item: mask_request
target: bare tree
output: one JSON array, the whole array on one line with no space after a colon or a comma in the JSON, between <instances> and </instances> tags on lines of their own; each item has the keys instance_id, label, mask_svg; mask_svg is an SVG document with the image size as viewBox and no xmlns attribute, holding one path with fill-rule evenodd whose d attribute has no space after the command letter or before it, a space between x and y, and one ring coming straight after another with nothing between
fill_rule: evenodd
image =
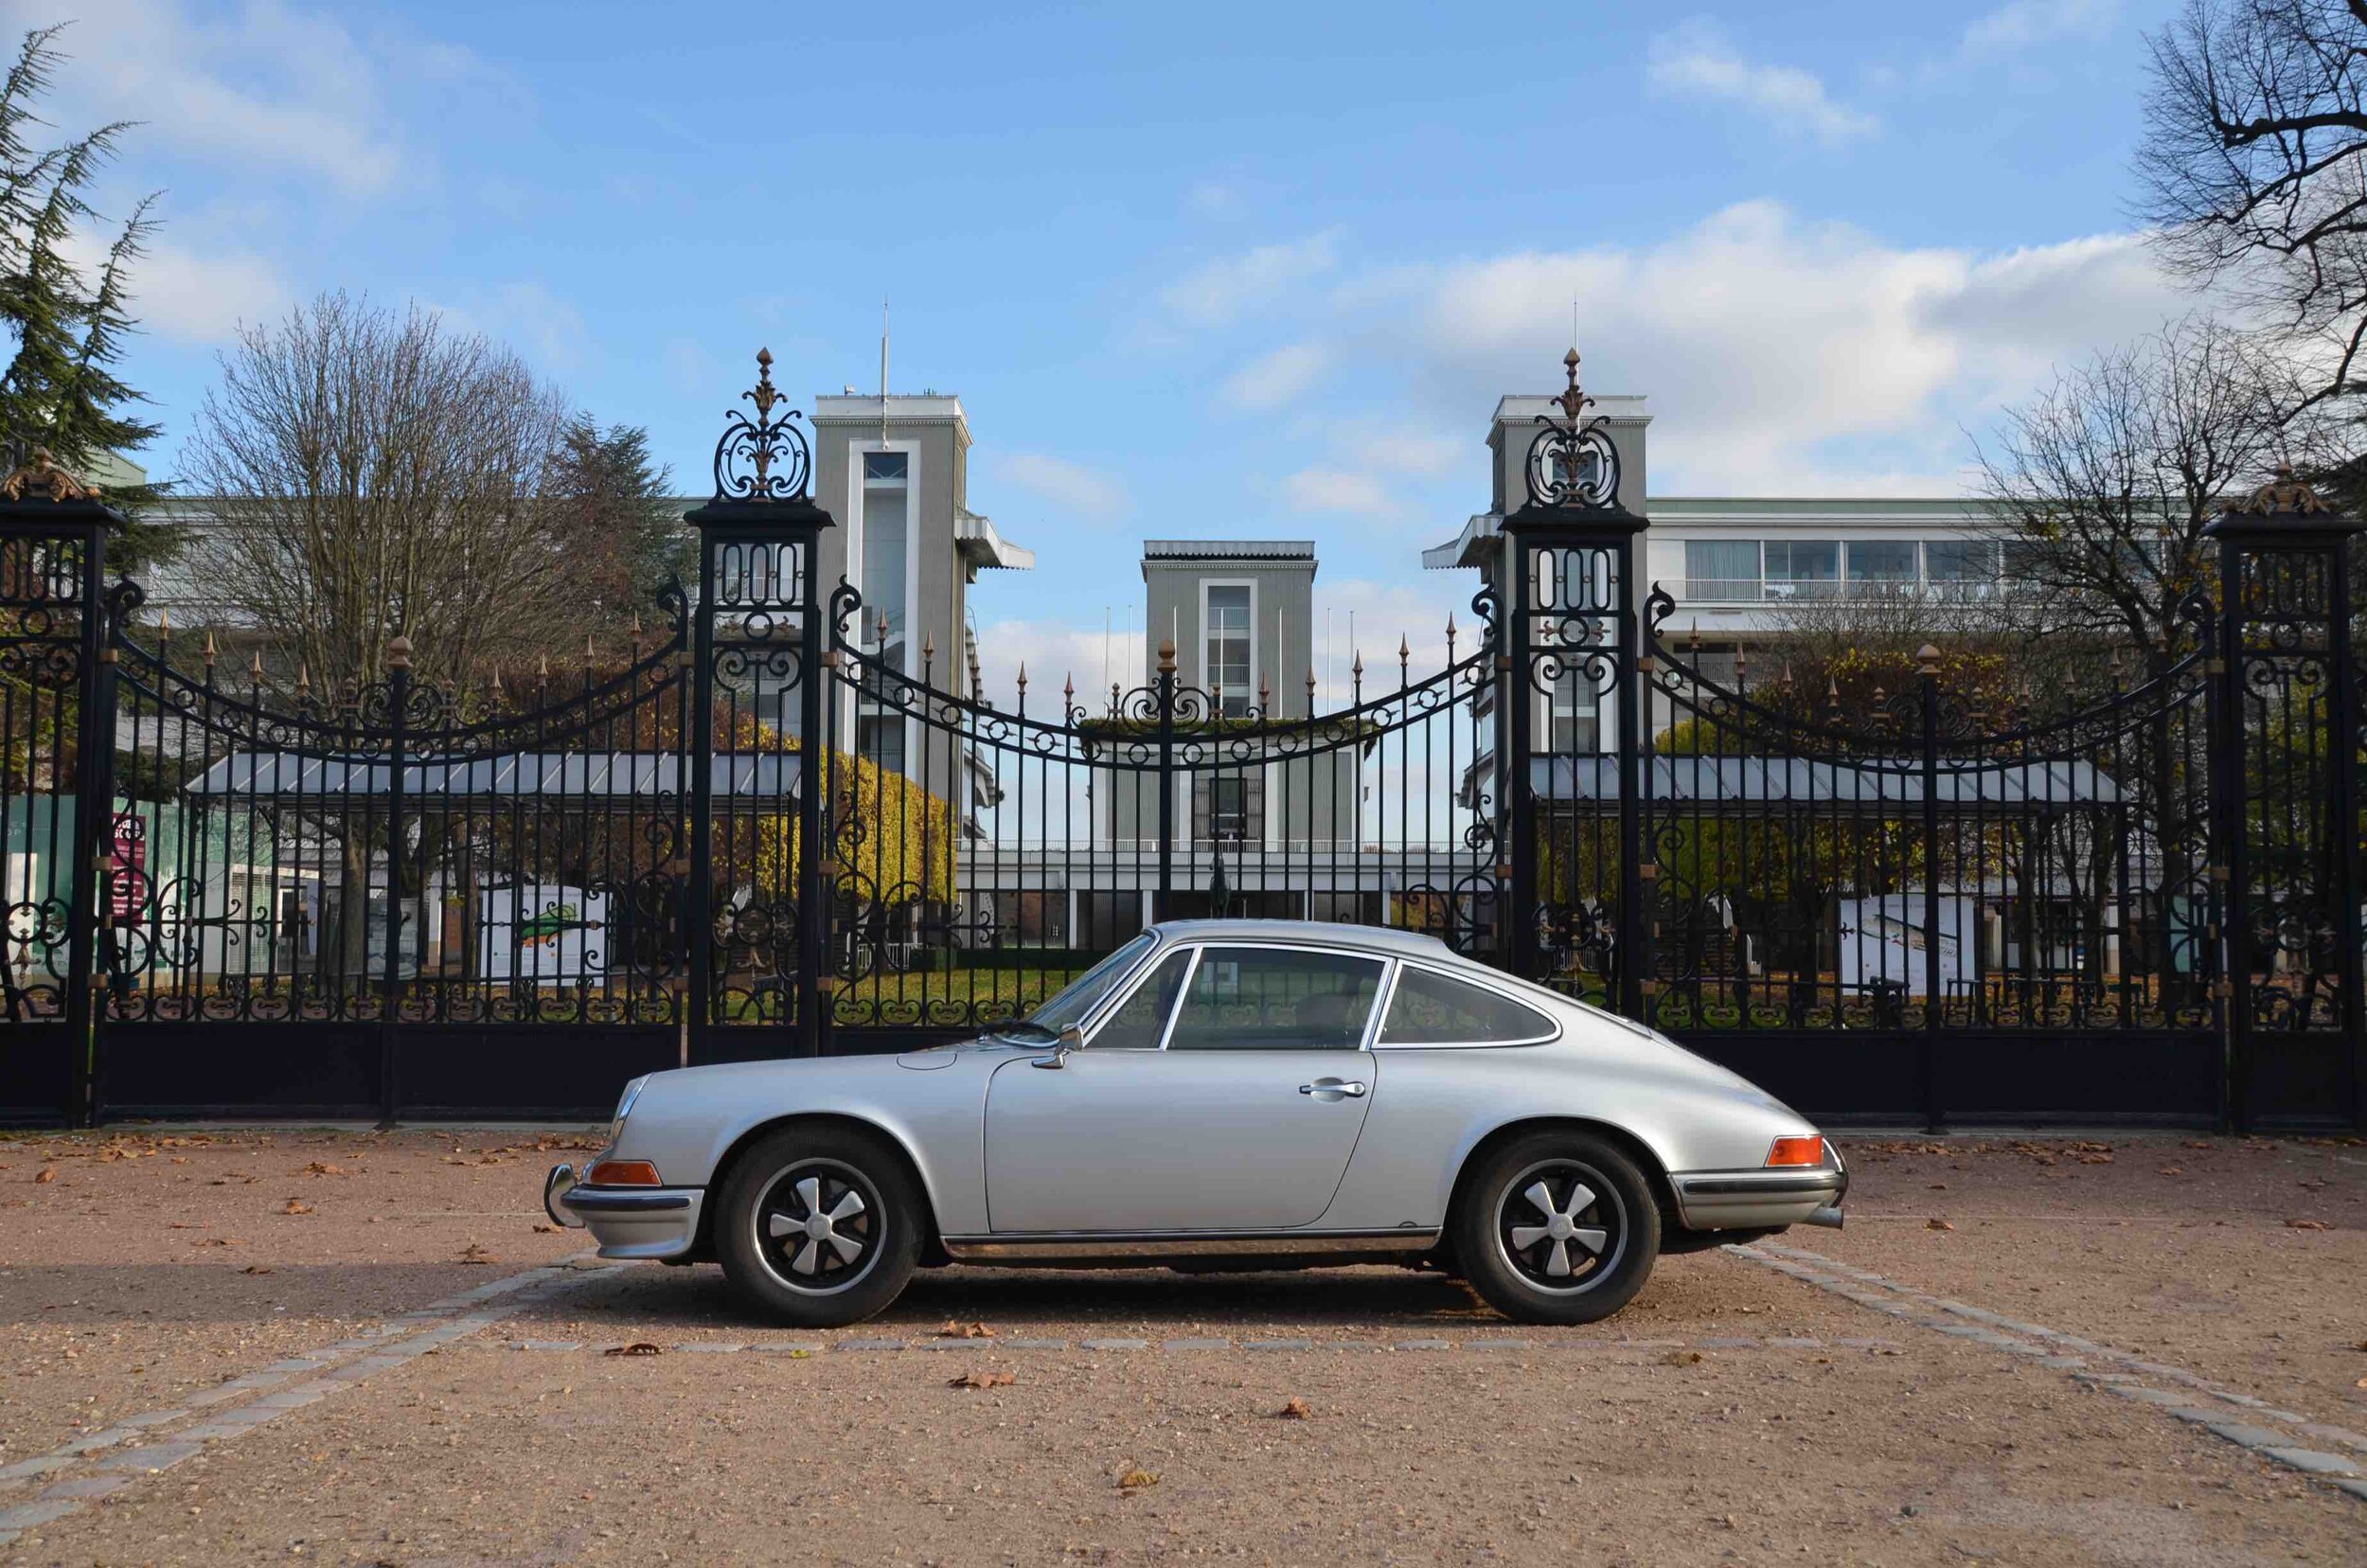
<instances>
[{"instance_id":1,"label":"bare tree","mask_svg":"<svg viewBox=\"0 0 2367 1568\"><path fill-rule=\"evenodd\" d=\"M2136 158L2148 219L2159 227L2162 250L2175 264L2282 326L2313 351L2304 398L2314 402L2367 391L2358 355L2367 339L2367 0L2190 0L2182 14L2151 39L2151 83L2145 101L2147 134Z\"/></svg>"},{"instance_id":2,"label":"bare tree","mask_svg":"<svg viewBox=\"0 0 2367 1568\"><path fill-rule=\"evenodd\" d=\"M2210 319L2188 317L2128 347L2100 353L2005 417L1995 450L1978 449L1979 488L2007 533L2009 588L2015 607L2042 636L2070 635L2143 650L2151 670L2163 667L2185 596L2210 580L2210 556L2201 531L2232 493L2263 478L2281 458L2305 462L2322 454L2323 433L2310 418L2292 414L2303 394L2292 361L2247 334Z\"/></svg>"},{"instance_id":3,"label":"bare tree","mask_svg":"<svg viewBox=\"0 0 2367 1568\"><path fill-rule=\"evenodd\" d=\"M338 293L324 294L275 326L247 329L222 358L221 383L204 399L184 460L187 488L210 496L213 515L195 556L213 591L244 624L327 694L380 678L388 639L406 634L423 678L472 679L496 661L565 648L582 623L582 600L569 570L564 508L545 502L543 471L566 423L566 403L513 353L480 336L454 332L418 307L400 313Z\"/></svg>"}]
</instances>

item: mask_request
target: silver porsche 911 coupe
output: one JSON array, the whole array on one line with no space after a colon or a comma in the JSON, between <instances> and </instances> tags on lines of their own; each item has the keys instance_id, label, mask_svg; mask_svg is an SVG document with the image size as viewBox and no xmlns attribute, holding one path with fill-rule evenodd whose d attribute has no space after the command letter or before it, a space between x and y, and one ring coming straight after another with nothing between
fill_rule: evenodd
<instances>
[{"instance_id":1,"label":"silver porsche 911 coupe","mask_svg":"<svg viewBox=\"0 0 2367 1568\"><path fill-rule=\"evenodd\" d=\"M920 1265L1274 1269L1386 1261L1455 1272L1514 1319L1566 1325L1607 1317L1636 1294L1659 1255L1767 1235L1795 1223L1838 1225L1848 1176L1838 1153L1806 1119L1747 1082L1645 1028L1464 959L1431 936L1361 926L1229 919L1161 923L1123 946L1033 1013L967 1043L885 1056L773 1060L657 1072L626 1086L606 1149L580 1172L561 1164L546 1179L545 1206L561 1223L590 1226L604 1257L718 1262L754 1310L804 1327L844 1326L886 1309Z\"/></svg>"}]
</instances>

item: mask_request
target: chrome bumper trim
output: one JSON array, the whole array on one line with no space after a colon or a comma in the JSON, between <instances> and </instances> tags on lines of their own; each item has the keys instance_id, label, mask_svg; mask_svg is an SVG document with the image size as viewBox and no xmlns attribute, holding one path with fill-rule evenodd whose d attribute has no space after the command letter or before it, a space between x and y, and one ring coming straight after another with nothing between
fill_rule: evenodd
<instances>
[{"instance_id":1,"label":"chrome bumper trim","mask_svg":"<svg viewBox=\"0 0 2367 1568\"><path fill-rule=\"evenodd\" d=\"M642 1190L591 1188L578 1185L568 1191L560 1201L576 1213L625 1214L652 1212L688 1208L693 1201L689 1193Z\"/></svg>"},{"instance_id":2,"label":"chrome bumper trim","mask_svg":"<svg viewBox=\"0 0 2367 1568\"><path fill-rule=\"evenodd\" d=\"M578 1177L571 1164L561 1163L553 1167L546 1175L543 1192L543 1201L546 1213L554 1222L568 1228L581 1228L583 1222L561 1207L561 1200L577 1185Z\"/></svg>"},{"instance_id":3,"label":"chrome bumper trim","mask_svg":"<svg viewBox=\"0 0 2367 1568\"><path fill-rule=\"evenodd\" d=\"M1671 1186L1682 1223L1688 1229L1700 1230L1758 1228L1811 1222L1811 1216L1838 1207L1848 1187L1848 1172L1837 1164L1814 1169L1771 1169L1722 1170L1672 1175Z\"/></svg>"}]
</instances>

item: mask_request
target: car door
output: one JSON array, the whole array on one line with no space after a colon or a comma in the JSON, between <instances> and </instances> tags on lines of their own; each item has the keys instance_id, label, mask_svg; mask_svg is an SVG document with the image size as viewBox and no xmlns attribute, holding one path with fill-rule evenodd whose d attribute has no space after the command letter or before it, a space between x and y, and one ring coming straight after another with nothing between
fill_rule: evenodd
<instances>
[{"instance_id":1,"label":"car door","mask_svg":"<svg viewBox=\"0 0 2367 1568\"><path fill-rule=\"evenodd\" d=\"M1314 948L1240 943L1210 945L1167 955L1064 1065L1044 1069L1023 1058L998 1068L988 1087L986 1136L989 1223L996 1233L1259 1231L1308 1225L1321 1217L1340 1185L1379 1084L1369 1037L1386 963L1369 955Z\"/></svg>"}]
</instances>

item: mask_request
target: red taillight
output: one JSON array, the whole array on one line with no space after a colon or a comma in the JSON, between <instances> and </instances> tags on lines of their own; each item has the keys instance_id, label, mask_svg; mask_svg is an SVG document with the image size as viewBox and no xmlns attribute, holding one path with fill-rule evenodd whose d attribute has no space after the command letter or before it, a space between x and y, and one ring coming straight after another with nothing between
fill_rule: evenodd
<instances>
[{"instance_id":1,"label":"red taillight","mask_svg":"<svg viewBox=\"0 0 2367 1568\"><path fill-rule=\"evenodd\" d=\"M1820 1135L1780 1137L1774 1140L1766 1162L1768 1167L1815 1167L1824 1163L1824 1143Z\"/></svg>"},{"instance_id":2,"label":"red taillight","mask_svg":"<svg viewBox=\"0 0 2367 1568\"><path fill-rule=\"evenodd\" d=\"M595 1185L660 1185L660 1179L652 1162L633 1160L603 1160L592 1166L585 1177L585 1184Z\"/></svg>"}]
</instances>

